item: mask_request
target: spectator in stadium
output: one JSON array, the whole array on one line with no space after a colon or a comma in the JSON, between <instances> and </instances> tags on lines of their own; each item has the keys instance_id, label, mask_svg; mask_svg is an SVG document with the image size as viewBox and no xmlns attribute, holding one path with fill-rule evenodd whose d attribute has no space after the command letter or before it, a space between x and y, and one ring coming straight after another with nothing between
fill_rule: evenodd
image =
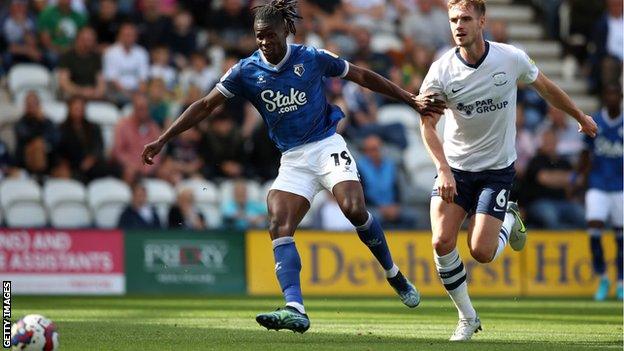
<instances>
[{"instance_id":1,"label":"spectator in stadium","mask_svg":"<svg viewBox=\"0 0 624 351\"><path fill-rule=\"evenodd\" d=\"M57 5L50 5L43 10L39 15L37 21L37 28L39 32L41 43L49 57L50 62L55 66L61 54L65 52L73 43L78 33L79 29L87 24L87 17L84 15L75 11L71 7L71 0L58 0Z\"/></svg>"},{"instance_id":2,"label":"spectator in stadium","mask_svg":"<svg viewBox=\"0 0 624 351\"><path fill-rule=\"evenodd\" d=\"M451 36L450 28L448 22L448 16L445 8L441 8L436 4L436 0L418 0L416 10L401 18L401 33L409 45L422 45L434 49L439 49L449 44Z\"/></svg>"},{"instance_id":3,"label":"spectator in stadium","mask_svg":"<svg viewBox=\"0 0 624 351\"><path fill-rule=\"evenodd\" d=\"M541 135L541 142L537 154L530 162L527 168L522 194L527 204L529 219L544 228L553 229L580 228L584 226L584 211L582 206L569 198L569 186L573 168L569 161L557 154L557 135L555 130L546 130Z\"/></svg>"},{"instance_id":4,"label":"spectator in stadium","mask_svg":"<svg viewBox=\"0 0 624 351\"><path fill-rule=\"evenodd\" d=\"M133 98L133 113L129 116L120 120L115 127L114 140L111 156L112 160L120 169L122 179L128 183L132 183L138 176L145 176L150 174L153 170L157 170L161 162L160 156L156 161L157 167L151 168L146 167L136 155L142 153L143 145L149 140L151 140L160 135L160 129L156 123L150 119L148 100L144 94L137 93Z\"/></svg>"},{"instance_id":5,"label":"spectator in stadium","mask_svg":"<svg viewBox=\"0 0 624 351\"><path fill-rule=\"evenodd\" d=\"M114 43L118 32L122 23L123 23L125 19L123 15L119 12L119 8L116 0L100 0L97 8L97 12L92 13L89 21L92 27L95 29L100 46L98 51L103 52L106 48Z\"/></svg>"},{"instance_id":6,"label":"spectator in stadium","mask_svg":"<svg viewBox=\"0 0 624 351\"><path fill-rule=\"evenodd\" d=\"M104 99L106 91L106 84L102 72L102 65L101 56L97 51L97 41L94 30L90 27L84 27L79 32L73 48L61 56L58 69L59 87L63 96L67 97L76 96L80 96L86 99Z\"/></svg>"},{"instance_id":7,"label":"spectator in stadium","mask_svg":"<svg viewBox=\"0 0 624 351\"><path fill-rule=\"evenodd\" d=\"M400 204L399 197L400 191L398 181L398 174L399 170L395 162L391 159L383 155L383 143L379 137L372 135L365 138L362 142L362 149L363 155L358 160L358 170L360 174L363 185L365 198L373 215L379 220L385 228L414 228L416 224L416 213L404 207Z\"/></svg>"},{"instance_id":8,"label":"spectator in stadium","mask_svg":"<svg viewBox=\"0 0 624 351\"><path fill-rule=\"evenodd\" d=\"M210 121L210 126L202 141L201 149L206 166L204 169L204 176L209 179L218 178L237 178L243 176L245 171L244 162L245 155L244 152L243 139L231 116L223 111L217 113Z\"/></svg>"},{"instance_id":9,"label":"spectator in stadium","mask_svg":"<svg viewBox=\"0 0 624 351\"><path fill-rule=\"evenodd\" d=\"M269 137L268 130L265 123L259 123L253 131L251 136L246 142L247 158L251 167L253 176L258 178L263 182L275 179L278 174L278 170L280 162L281 154Z\"/></svg>"},{"instance_id":10,"label":"spectator in stadium","mask_svg":"<svg viewBox=\"0 0 624 351\"><path fill-rule=\"evenodd\" d=\"M389 72L393 64L389 56L384 54L373 52L371 46L371 33L366 27L356 27L353 32L353 37L356 44L356 49L352 56L351 61L366 62L368 68L385 77L389 77Z\"/></svg>"},{"instance_id":11,"label":"spectator in stadium","mask_svg":"<svg viewBox=\"0 0 624 351\"><path fill-rule=\"evenodd\" d=\"M133 182L131 187L132 195L131 203L126 206L120 216L118 224L118 228L125 229L160 229L161 225L160 220L155 207L147 204L147 194L145 186L139 181Z\"/></svg>"},{"instance_id":12,"label":"spectator in stadium","mask_svg":"<svg viewBox=\"0 0 624 351\"><path fill-rule=\"evenodd\" d=\"M349 124L346 131L347 136L357 142L365 138L370 135L377 135L392 146L400 149L404 149L408 146L405 134L405 127L400 123L396 123L380 125L377 119L378 104L375 93L355 83L349 81L345 83L343 90L344 98L346 103L349 117ZM360 60L353 62L358 66L370 69L366 61Z\"/></svg>"},{"instance_id":13,"label":"spectator in stadium","mask_svg":"<svg viewBox=\"0 0 624 351\"><path fill-rule=\"evenodd\" d=\"M0 41L4 41L6 48L1 56L4 69L8 71L11 66L16 63L25 62L43 63L43 54L37 45L37 36L35 22L29 17L28 10L28 0L11 0L8 16L0 21L0 30L1 36Z\"/></svg>"},{"instance_id":14,"label":"spectator in stadium","mask_svg":"<svg viewBox=\"0 0 624 351\"><path fill-rule=\"evenodd\" d=\"M218 71L215 67L209 66L206 56L201 52L196 51L190 55L190 64L180 73L179 80L179 84L182 90L183 91L187 91L191 85L193 85L201 89L204 94L214 87L219 78Z\"/></svg>"},{"instance_id":15,"label":"spectator in stadium","mask_svg":"<svg viewBox=\"0 0 624 351\"><path fill-rule=\"evenodd\" d=\"M168 225L169 229L207 230L207 228L203 214L195 208L193 190L189 188L183 188L178 194L176 204L172 206L168 214Z\"/></svg>"},{"instance_id":16,"label":"spectator in stadium","mask_svg":"<svg viewBox=\"0 0 624 351\"><path fill-rule=\"evenodd\" d=\"M200 177L204 163L200 153L200 144L202 137L197 128L192 128L180 134L177 138L173 139L166 151L166 155L162 164L158 171L159 177L164 179L175 185L183 179L196 177Z\"/></svg>"},{"instance_id":17,"label":"spectator in stadium","mask_svg":"<svg viewBox=\"0 0 624 351\"><path fill-rule=\"evenodd\" d=\"M170 119L171 105L169 99L169 93L163 80L159 78L150 80L148 88L149 112L151 119L157 123L162 128L166 125L170 124Z\"/></svg>"},{"instance_id":18,"label":"spectator in stadium","mask_svg":"<svg viewBox=\"0 0 624 351\"><path fill-rule=\"evenodd\" d=\"M52 121L47 118L42 109L38 95L33 90L26 94L25 100L24 113L14 127L16 138L16 158L18 166L25 168L28 172L38 177L49 174L55 164L60 137L59 131Z\"/></svg>"},{"instance_id":19,"label":"spectator in stadium","mask_svg":"<svg viewBox=\"0 0 624 351\"><path fill-rule=\"evenodd\" d=\"M538 127L537 133L538 137L546 130L551 130L556 133L557 141L556 150L558 155L565 158L574 164L583 148L583 135L578 132L578 125L562 111L551 106L549 106L547 119Z\"/></svg>"},{"instance_id":20,"label":"spectator in stadium","mask_svg":"<svg viewBox=\"0 0 624 351\"><path fill-rule=\"evenodd\" d=\"M106 176L108 172L107 162L104 155L103 137L99 126L86 120L85 115L85 100L77 95L68 100L68 114L67 118L60 127L60 131L61 135L59 149L59 157L64 165L69 166L69 172L75 178L84 182L88 182L96 178Z\"/></svg>"},{"instance_id":21,"label":"spectator in stadium","mask_svg":"<svg viewBox=\"0 0 624 351\"><path fill-rule=\"evenodd\" d=\"M254 38L250 29L253 25L253 17L251 12L248 8L244 6L243 0L224 0L220 9L215 12L208 26L210 37L210 42L222 48L227 52L236 52L242 55L246 55L256 49L255 46Z\"/></svg>"},{"instance_id":22,"label":"spectator in stadium","mask_svg":"<svg viewBox=\"0 0 624 351\"><path fill-rule=\"evenodd\" d=\"M212 2L203 0L178 0L179 5L183 8L188 11L192 14L194 23L203 28L207 27L212 16L211 14L212 10Z\"/></svg>"},{"instance_id":23,"label":"spectator in stadium","mask_svg":"<svg viewBox=\"0 0 624 351\"><path fill-rule=\"evenodd\" d=\"M173 55L173 61L178 69L182 69L188 65L188 57L197 50L197 31L193 24L193 18L189 12L185 11L180 11L173 17L173 26L172 31L169 36L169 40L168 45Z\"/></svg>"},{"instance_id":24,"label":"spectator in stadium","mask_svg":"<svg viewBox=\"0 0 624 351\"><path fill-rule=\"evenodd\" d=\"M169 40L169 35L172 31L172 22L170 17L164 15L161 10L159 3L159 0L144 0L140 6L141 10L138 15L135 21L137 24L140 35L139 43L141 45L149 50L158 45L167 45Z\"/></svg>"},{"instance_id":25,"label":"spectator in stadium","mask_svg":"<svg viewBox=\"0 0 624 351\"><path fill-rule=\"evenodd\" d=\"M624 7L621 0L606 0L607 9L606 12L595 25L593 36L593 42L595 46L595 51L592 56L591 61L592 66L591 83L594 91L599 91L602 85L613 83L618 83L621 78L624 49L624 40L623 36L624 28L624 16L623 18Z\"/></svg>"},{"instance_id":26,"label":"spectator in stadium","mask_svg":"<svg viewBox=\"0 0 624 351\"><path fill-rule=\"evenodd\" d=\"M419 91L421 85L430 65L432 64L434 56L434 51L424 46L418 45L408 45L405 49L405 59L402 65L393 67L390 75L395 83L401 86L408 91Z\"/></svg>"},{"instance_id":27,"label":"spectator in stadium","mask_svg":"<svg viewBox=\"0 0 624 351\"><path fill-rule=\"evenodd\" d=\"M170 64L171 61L169 47L160 45L155 47L151 51L151 64L149 70L149 78L152 79L158 78L163 80L166 86L167 90L173 90L175 86L177 78L177 72Z\"/></svg>"},{"instance_id":28,"label":"spectator in stadium","mask_svg":"<svg viewBox=\"0 0 624 351\"><path fill-rule=\"evenodd\" d=\"M519 86L517 93L517 106L518 112L524 114L524 127L530 131L535 132L537 128L543 121L548 112L548 105L544 99L535 91L525 86Z\"/></svg>"},{"instance_id":29,"label":"spectator in stadium","mask_svg":"<svg viewBox=\"0 0 624 351\"><path fill-rule=\"evenodd\" d=\"M240 230L246 230L250 228L262 228L266 227L267 215L267 210L264 204L258 201L248 198L247 184L245 180L239 179L234 182L233 193L233 198L224 200L222 204L222 209L223 219L226 227L230 227Z\"/></svg>"},{"instance_id":30,"label":"spectator in stadium","mask_svg":"<svg viewBox=\"0 0 624 351\"><path fill-rule=\"evenodd\" d=\"M135 92L145 92L149 69L149 59L147 51L142 47L136 44L137 34L135 26L130 23L124 23L120 28L118 35L116 44L109 47L104 54L103 66L104 76L108 86L108 95L109 99L118 105L122 106L129 102Z\"/></svg>"}]
</instances>

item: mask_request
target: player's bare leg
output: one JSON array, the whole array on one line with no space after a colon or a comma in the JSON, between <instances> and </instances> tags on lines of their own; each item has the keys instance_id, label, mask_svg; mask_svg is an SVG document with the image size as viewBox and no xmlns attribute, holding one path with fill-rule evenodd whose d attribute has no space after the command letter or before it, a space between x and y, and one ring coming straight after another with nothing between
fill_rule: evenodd
<instances>
[{"instance_id":1,"label":"player's bare leg","mask_svg":"<svg viewBox=\"0 0 624 351\"><path fill-rule=\"evenodd\" d=\"M268 195L269 232L273 241L273 248L276 265L275 271L287 305L274 311L257 315L256 321L268 329L286 329L302 333L306 331L310 325L309 319L305 312L300 284L301 261L294 242L294 233L297 227L311 206L306 198L292 193L276 190L271 190Z\"/></svg>"},{"instance_id":2,"label":"player's bare leg","mask_svg":"<svg viewBox=\"0 0 624 351\"><path fill-rule=\"evenodd\" d=\"M393 262L386 240L383 230L377 221L366 209L363 191L360 181L344 181L337 184L333 187L332 191L342 211L350 222L355 226L360 239L370 250L384 269L386 273L387 280L399 296L402 302L407 306L412 308L417 306L420 302L420 295L418 291L410 281L400 272L398 267Z\"/></svg>"},{"instance_id":3,"label":"player's bare leg","mask_svg":"<svg viewBox=\"0 0 624 351\"><path fill-rule=\"evenodd\" d=\"M459 320L457 327L450 340L469 340L474 333L481 329L480 321L468 295L466 279L466 272L456 247L458 233L466 216L466 210L454 203L447 203L438 196L432 196L431 201L430 213L433 233L432 240L436 268L444 286L458 310Z\"/></svg>"}]
</instances>

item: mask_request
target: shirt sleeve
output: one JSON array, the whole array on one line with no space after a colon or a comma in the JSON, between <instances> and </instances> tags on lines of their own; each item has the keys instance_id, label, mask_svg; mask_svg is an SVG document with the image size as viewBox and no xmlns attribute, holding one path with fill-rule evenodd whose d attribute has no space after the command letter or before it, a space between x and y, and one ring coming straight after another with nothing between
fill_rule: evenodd
<instances>
[{"instance_id":1,"label":"shirt sleeve","mask_svg":"<svg viewBox=\"0 0 624 351\"><path fill-rule=\"evenodd\" d=\"M441 74L438 62L434 62L431 66L421 85L419 92L421 94L428 92L438 93L436 94L444 95L444 88L442 84Z\"/></svg>"},{"instance_id":2,"label":"shirt sleeve","mask_svg":"<svg viewBox=\"0 0 624 351\"><path fill-rule=\"evenodd\" d=\"M522 83L529 84L533 83L538 78L539 70L535 63L523 50L517 49L516 53L517 53L518 80L518 81Z\"/></svg>"},{"instance_id":3,"label":"shirt sleeve","mask_svg":"<svg viewBox=\"0 0 624 351\"><path fill-rule=\"evenodd\" d=\"M346 60L342 59L336 54L330 51L322 49L314 49L315 56L324 77L337 77L344 78L348 74L349 68L349 64Z\"/></svg>"},{"instance_id":4,"label":"shirt sleeve","mask_svg":"<svg viewBox=\"0 0 624 351\"><path fill-rule=\"evenodd\" d=\"M221 78L219 82L216 86L216 89L228 99L241 94L242 89L241 76L241 61L230 68Z\"/></svg>"}]
</instances>

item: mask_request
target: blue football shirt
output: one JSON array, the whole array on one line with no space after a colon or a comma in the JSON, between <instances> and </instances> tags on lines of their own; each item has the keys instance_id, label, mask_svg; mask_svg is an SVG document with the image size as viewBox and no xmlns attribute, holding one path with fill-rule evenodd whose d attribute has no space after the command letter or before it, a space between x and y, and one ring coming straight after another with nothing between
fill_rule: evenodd
<instances>
[{"instance_id":1,"label":"blue football shirt","mask_svg":"<svg viewBox=\"0 0 624 351\"><path fill-rule=\"evenodd\" d=\"M592 161L592 167L589 175L588 184L589 188L597 189L605 191L623 191L623 119L622 115L615 119L609 118L607 111L603 110L593 116L594 119L598 126L598 132L596 138L585 137L586 146L590 153Z\"/></svg>"},{"instance_id":2,"label":"blue football shirt","mask_svg":"<svg viewBox=\"0 0 624 351\"><path fill-rule=\"evenodd\" d=\"M279 64L273 65L267 61L260 50L248 57L241 60L222 77L216 88L226 97L240 96L251 102L260 113L268 127L269 135L280 151L284 152L294 147L329 137L335 133L337 123L344 117L344 113L336 106L329 104L326 98L323 79L327 77L345 77L348 72L349 66L347 62L331 52L301 45L288 45L286 55Z\"/></svg>"}]
</instances>

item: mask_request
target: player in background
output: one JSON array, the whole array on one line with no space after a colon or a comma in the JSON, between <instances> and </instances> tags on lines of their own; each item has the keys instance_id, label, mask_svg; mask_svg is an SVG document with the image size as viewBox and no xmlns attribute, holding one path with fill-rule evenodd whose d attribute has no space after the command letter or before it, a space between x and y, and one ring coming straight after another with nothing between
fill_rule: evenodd
<instances>
[{"instance_id":1,"label":"player in background","mask_svg":"<svg viewBox=\"0 0 624 351\"><path fill-rule=\"evenodd\" d=\"M500 255L508 242L513 250L521 250L525 246L526 230L520 218L517 205L508 201L514 177L516 100L517 83L531 84L549 103L574 117L579 123L579 130L593 137L596 132L596 125L590 116L586 116L560 88L539 72L534 62L522 51L510 45L485 41L483 35L486 20L484 0L450 0L448 4L450 27L457 47L450 50L433 63L421 87L421 93L437 93L449 108L445 112L444 144L440 140L434 128L442 115L433 113L421 117L421 132L425 145L437 168L437 176L431 198L430 211L435 264L441 280L459 312L459 323L450 340L469 340L476 331L481 329L481 323L468 295L465 270L456 248L458 233L465 218L469 217L468 244L471 254L479 263L489 263Z\"/></svg>"},{"instance_id":2,"label":"player in background","mask_svg":"<svg viewBox=\"0 0 624 351\"><path fill-rule=\"evenodd\" d=\"M336 124L345 116L339 108L328 103L325 95L323 78L338 76L408 104L421 113L442 113L444 104L426 96L414 96L376 73L349 63L330 52L300 45L288 45L287 38L290 33L295 34L296 0L273 0L268 4L255 8L254 32L259 50L232 67L208 95L190 106L159 139L145 146L142 156L145 163L152 164L154 158L169 140L208 117L213 109L233 96L242 96L251 102L260 113L268 128L270 137L282 153L279 173L268 195L269 230L273 245L276 275L286 300L286 306L275 311L257 315L257 322L270 329L288 329L304 333L309 327L310 323L305 311L300 285L301 262L293 236L298 225L308 210L315 194L324 188L332 192L344 214L356 228L359 238L368 247L384 269L389 283L408 307L416 307L420 300L419 292L401 273L393 261L381 227L366 209L362 187L359 181L356 164L342 137L336 133Z\"/></svg>"},{"instance_id":3,"label":"player in background","mask_svg":"<svg viewBox=\"0 0 624 351\"><path fill-rule=\"evenodd\" d=\"M608 223L614 232L617 246L616 263L618 281L616 291L616 296L620 301L624 296L622 282L623 278L622 233L624 219L623 208L623 142L622 88L616 84L611 84L604 88L602 99L604 108L595 114L594 118L598 126L598 132L595 139L585 138L586 147L579 160L578 175L572 182L581 187L587 186L587 191L585 195L586 217L594 271L600 278L599 285L594 298L599 301L605 300L609 293L611 284L607 274L601 241L602 233Z\"/></svg>"}]
</instances>

